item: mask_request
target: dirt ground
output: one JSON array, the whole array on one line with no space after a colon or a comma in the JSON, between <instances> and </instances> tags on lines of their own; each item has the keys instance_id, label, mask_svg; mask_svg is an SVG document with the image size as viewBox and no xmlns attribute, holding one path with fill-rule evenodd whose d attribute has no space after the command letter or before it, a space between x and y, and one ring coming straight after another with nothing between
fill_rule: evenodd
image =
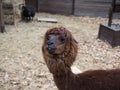
<instances>
[{"instance_id":1,"label":"dirt ground","mask_svg":"<svg viewBox=\"0 0 120 90\"><path fill-rule=\"evenodd\" d=\"M79 17L73 16L55 15L44 13L38 13L35 17L33 22L25 23L27 22L17 22L17 26L6 26L6 33L0 33L0 90L57 90L57 89L53 81L52 75L49 72L43 59L41 51L41 48L43 40L44 33L50 28L57 26L61 26L65 27L70 30L75 38L78 42L79 48L78 55L75 63L73 64L77 66L82 71L94 69L105 69L120 68L120 46L113 48L107 43L97 39L99 27L100 22L101 23L107 23L108 19L107 18L95 17L89 18L91 17ZM40 17L45 18L43 17L51 18L55 18L59 21L56 23L36 22L38 17ZM113 22L116 23L120 23L120 20L114 18Z\"/></svg>"}]
</instances>

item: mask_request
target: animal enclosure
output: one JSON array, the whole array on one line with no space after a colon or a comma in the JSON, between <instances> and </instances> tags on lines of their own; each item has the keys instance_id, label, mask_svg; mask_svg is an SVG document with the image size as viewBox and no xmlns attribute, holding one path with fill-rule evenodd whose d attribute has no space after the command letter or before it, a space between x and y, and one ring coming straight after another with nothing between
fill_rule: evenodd
<instances>
[{"instance_id":1,"label":"animal enclosure","mask_svg":"<svg viewBox=\"0 0 120 90\"><path fill-rule=\"evenodd\" d=\"M86 17L65 16L63 15L56 15L45 13L37 13L35 17L36 21L38 17L45 17L43 16L55 18L60 22L56 23L52 23L40 22L34 21L29 23L19 22L17 24L17 31L16 28L12 25L6 25L6 32L8 33L0 34L0 90L20 90L18 89L25 90L58 90L55 85L53 81L52 75L49 72L43 59L42 53L41 52L41 48L43 40L44 34L48 29L54 26L63 26L69 29L70 30L74 37L78 42L78 49L79 47L78 55L74 64L78 68L82 71L85 71L89 69L95 70L96 69L105 69L120 68L120 47L110 48L112 47L108 44L107 44L96 38L98 34L99 24L100 22L104 23L107 22L107 18L93 17L94 18ZM116 22L120 22L120 20L119 19L115 19L112 21Z\"/></svg>"}]
</instances>

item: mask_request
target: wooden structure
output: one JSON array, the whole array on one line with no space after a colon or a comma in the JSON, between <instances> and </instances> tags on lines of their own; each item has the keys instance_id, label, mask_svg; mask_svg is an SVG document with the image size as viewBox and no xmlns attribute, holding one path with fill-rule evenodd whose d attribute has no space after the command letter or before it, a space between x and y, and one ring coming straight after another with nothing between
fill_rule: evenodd
<instances>
[{"instance_id":1,"label":"wooden structure","mask_svg":"<svg viewBox=\"0 0 120 90\"><path fill-rule=\"evenodd\" d=\"M92 16L90 17L98 16L107 17L107 15L111 1L112 0L75 0L75 6L74 15L87 16Z\"/></svg>"},{"instance_id":2,"label":"wooden structure","mask_svg":"<svg viewBox=\"0 0 120 90\"><path fill-rule=\"evenodd\" d=\"M3 16L2 4L2 0L0 0L0 32L3 32L1 33L5 32L5 28Z\"/></svg>"},{"instance_id":3,"label":"wooden structure","mask_svg":"<svg viewBox=\"0 0 120 90\"><path fill-rule=\"evenodd\" d=\"M110 0L105 0L107 1L103 0L51 0L53 1L49 0L38 0L38 11L48 12L52 13L63 14L72 15L70 14L75 15L86 16L84 15L91 16L105 16L105 13L107 17L107 13L109 12L107 12L109 8L110 2Z\"/></svg>"},{"instance_id":4,"label":"wooden structure","mask_svg":"<svg viewBox=\"0 0 120 90\"><path fill-rule=\"evenodd\" d=\"M58 22L57 19L51 18L38 18L38 22L44 22L57 23Z\"/></svg>"},{"instance_id":5,"label":"wooden structure","mask_svg":"<svg viewBox=\"0 0 120 90\"><path fill-rule=\"evenodd\" d=\"M74 13L72 12L73 6L72 8L73 4L72 6L73 2L72 4L73 0L38 0L38 6L39 4L38 11L43 12L47 12L59 14L67 14L68 15Z\"/></svg>"},{"instance_id":6,"label":"wooden structure","mask_svg":"<svg viewBox=\"0 0 120 90\"><path fill-rule=\"evenodd\" d=\"M3 10L4 14L5 24L15 25L16 23L16 17L15 8L14 4L10 3L3 3Z\"/></svg>"},{"instance_id":7,"label":"wooden structure","mask_svg":"<svg viewBox=\"0 0 120 90\"><path fill-rule=\"evenodd\" d=\"M38 1L42 1L40 0L33 0L35 1L31 0L25 0L25 5L31 6L35 8L36 10L37 12L38 10Z\"/></svg>"},{"instance_id":8,"label":"wooden structure","mask_svg":"<svg viewBox=\"0 0 120 90\"><path fill-rule=\"evenodd\" d=\"M112 22L113 14L116 13L120 12L120 3L117 3L117 0L112 0L112 2L109 13L109 19L108 24L104 25L106 24L100 24L99 32L98 37L100 39L104 41L108 41L113 47L119 45L120 45L120 24L112 24Z\"/></svg>"},{"instance_id":9,"label":"wooden structure","mask_svg":"<svg viewBox=\"0 0 120 90\"><path fill-rule=\"evenodd\" d=\"M28 5L32 6L36 8L36 11L41 12L46 12L58 14L72 15L89 16L98 16L107 17L108 13L107 15L108 12L111 1L112 0L34 0L34 3L33 0L25 0L26 5Z\"/></svg>"}]
</instances>

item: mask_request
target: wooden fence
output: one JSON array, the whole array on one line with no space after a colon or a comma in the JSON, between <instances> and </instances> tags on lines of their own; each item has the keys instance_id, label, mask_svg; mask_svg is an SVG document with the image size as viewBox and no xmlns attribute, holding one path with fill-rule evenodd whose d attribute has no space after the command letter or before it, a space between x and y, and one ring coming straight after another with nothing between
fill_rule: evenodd
<instances>
[{"instance_id":1,"label":"wooden fence","mask_svg":"<svg viewBox=\"0 0 120 90\"><path fill-rule=\"evenodd\" d=\"M109 10L112 0L33 0L38 3L33 3L32 0L26 0L26 3L28 3L28 5L36 6L35 7L38 12L46 12L58 14L64 14L69 15L74 14L72 15L77 15L86 16L84 15L91 16L99 16L106 17L108 14ZM120 1L120 0L118 0L118 4Z\"/></svg>"},{"instance_id":2,"label":"wooden fence","mask_svg":"<svg viewBox=\"0 0 120 90\"><path fill-rule=\"evenodd\" d=\"M107 16L108 14L109 8L111 4L111 0L76 0L75 3L75 8L74 15L81 15L96 16Z\"/></svg>"},{"instance_id":3,"label":"wooden fence","mask_svg":"<svg viewBox=\"0 0 120 90\"><path fill-rule=\"evenodd\" d=\"M45 12L43 11L48 12L60 14L71 14L72 12L72 0L39 0L38 3L38 11L40 11L40 12L42 11Z\"/></svg>"},{"instance_id":4,"label":"wooden fence","mask_svg":"<svg viewBox=\"0 0 120 90\"><path fill-rule=\"evenodd\" d=\"M31 6L33 6L36 10L37 12L38 10L38 5L39 7L38 2L39 1L41 0L25 0L25 4Z\"/></svg>"}]
</instances>

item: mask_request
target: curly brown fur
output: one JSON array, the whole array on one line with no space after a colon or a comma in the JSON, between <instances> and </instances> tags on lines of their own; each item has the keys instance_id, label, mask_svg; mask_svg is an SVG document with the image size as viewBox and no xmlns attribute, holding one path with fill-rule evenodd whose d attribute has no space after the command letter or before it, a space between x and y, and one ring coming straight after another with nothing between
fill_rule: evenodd
<instances>
[{"instance_id":1,"label":"curly brown fur","mask_svg":"<svg viewBox=\"0 0 120 90\"><path fill-rule=\"evenodd\" d=\"M78 48L77 43L71 34L66 28L60 27L59 28L55 27L56 28L49 29L46 33L44 38L44 42L42 48L43 55L46 63L49 70L53 75L55 83L59 90L120 90L120 71L119 69L111 70L100 70L88 71L78 74L74 74L71 72L71 68L70 68L74 61L75 61L77 53ZM59 39L61 36L65 38L63 40ZM56 50L52 50L53 49L54 49ZM49 39L48 37L49 35ZM49 43L50 41L50 45ZM52 53L50 52L52 51ZM65 42L62 42L63 41Z\"/></svg>"},{"instance_id":2,"label":"curly brown fur","mask_svg":"<svg viewBox=\"0 0 120 90\"><path fill-rule=\"evenodd\" d=\"M62 62L64 62L63 64L69 68L70 68L70 67L73 63L74 62L77 55L77 50L78 48L77 43L73 37L72 36L70 32L71 31L69 31L66 29L62 27L58 28L57 27L53 28L47 31L45 35L45 37L42 49L43 53L43 55L48 66L51 73L52 72L53 74L53 71L55 75L55 73L57 74L59 73L56 73L56 70L57 62L59 62L59 65L61 60L58 60L62 58L63 58ZM53 55L49 54L45 47L46 45L46 37L49 35L54 35L52 34L56 35L54 34L58 35L57 34L65 36L66 39L67 37L67 43L66 41L65 47L61 48L58 49L58 51L64 50L64 52L60 54L55 57ZM64 68L63 70L65 70ZM56 60L53 60L54 59Z\"/></svg>"}]
</instances>

